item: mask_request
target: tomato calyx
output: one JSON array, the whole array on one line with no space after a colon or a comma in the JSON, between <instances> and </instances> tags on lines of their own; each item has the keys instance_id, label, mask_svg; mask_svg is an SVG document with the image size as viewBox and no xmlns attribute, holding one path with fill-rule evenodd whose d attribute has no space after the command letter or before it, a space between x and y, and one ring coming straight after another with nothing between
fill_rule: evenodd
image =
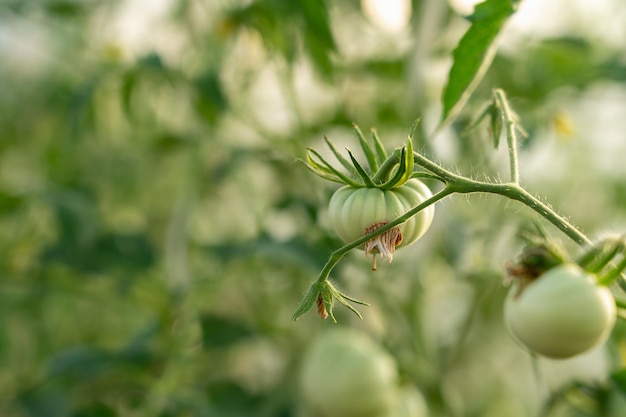
<instances>
[{"instance_id":1,"label":"tomato calyx","mask_svg":"<svg viewBox=\"0 0 626 417\"><path fill-rule=\"evenodd\" d=\"M386 152L375 130L372 128L372 138L369 142L364 136L359 127L355 123L353 126L359 140L360 146L367 161L366 168L358 162L351 151L347 149L349 158L344 157L327 137L324 138L328 147L343 169L343 171L335 167L330 163L318 152L311 148L307 148L306 161L300 160L306 167L321 178L337 183L349 185L356 188L377 188L383 190L388 190L400 187L413 177L414 163L412 137L417 121L413 126L406 145L396 150L389 156Z\"/></svg>"},{"instance_id":2,"label":"tomato calyx","mask_svg":"<svg viewBox=\"0 0 626 417\"><path fill-rule=\"evenodd\" d=\"M387 258L390 263L392 262L394 252L396 247L402 243L403 237L399 227L395 227L381 234L366 242L364 248L366 257L368 257L370 253L373 253L373 261L372 270L377 271L376 254L379 253L382 259ZM385 221L373 224L365 229L365 234L368 234L389 223Z\"/></svg>"},{"instance_id":3,"label":"tomato calyx","mask_svg":"<svg viewBox=\"0 0 626 417\"><path fill-rule=\"evenodd\" d=\"M333 322L337 322L333 313L333 305L335 300L347 308L360 318L362 318L361 314L349 303L353 303L366 306L370 304L351 297L340 291L328 280L318 282L314 282L305 295L301 304L292 317L293 322L297 320L315 304L319 315L322 320L330 317Z\"/></svg>"},{"instance_id":4,"label":"tomato calyx","mask_svg":"<svg viewBox=\"0 0 626 417\"><path fill-rule=\"evenodd\" d=\"M506 270L509 277L513 279L518 283L516 297L520 295L527 286L547 271L555 267L568 261L567 257L562 250L562 249L552 242L542 242L526 246L515 262L506 266Z\"/></svg>"}]
</instances>

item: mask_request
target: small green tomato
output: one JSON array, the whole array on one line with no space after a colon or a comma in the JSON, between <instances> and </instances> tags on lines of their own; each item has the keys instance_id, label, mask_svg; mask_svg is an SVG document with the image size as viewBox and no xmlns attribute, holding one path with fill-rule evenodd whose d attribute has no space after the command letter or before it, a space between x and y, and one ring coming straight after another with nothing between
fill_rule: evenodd
<instances>
[{"instance_id":1,"label":"small green tomato","mask_svg":"<svg viewBox=\"0 0 626 417\"><path fill-rule=\"evenodd\" d=\"M300 378L300 386L304 406L310 414L319 417L387 417L395 403L396 395L397 371L395 362L392 357L365 335L351 330L340 329L328 331L315 341L304 357Z\"/></svg>"},{"instance_id":2,"label":"small green tomato","mask_svg":"<svg viewBox=\"0 0 626 417\"><path fill-rule=\"evenodd\" d=\"M505 321L511 333L523 344L531 350L546 357L558 359L568 358L582 353L604 342L608 337L615 322L616 314L615 301L610 291L605 287L598 286L592 276L575 264L564 264L549 270L527 285L512 289L505 302Z\"/></svg>"},{"instance_id":3,"label":"small green tomato","mask_svg":"<svg viewBox=\"0 0 626 417\"><path fill-rule=\"evenodd\" d=\"M331 225L342 240L350 242L367 234L386 224L432 196L431 192L427 186L417 179L411 179L399 187L388 190L383 190L376 188L357 188L349 186L344 186L336 191L331 198L329 205L329 218ZM434 206L431 205L412 217L404 223L380 235L363 245L366 255L374 253L374 269L376 269L376 253L380 254L383 259L387 258L391 262L395 248L411 245L427 231L434 217Z\"/></svg>"},{"instance_id":4,"label":"small green tomato","mask_svg":"<svg viewBox=\"0 0 626 417\"><path fill-rule=\"evenodd\" d=\"M398 389L398 396L392 412L386 417L426 417L429 415L427 404L420 390L416 387L411 385L403 386Z\"/></svg>"}]
</instances>

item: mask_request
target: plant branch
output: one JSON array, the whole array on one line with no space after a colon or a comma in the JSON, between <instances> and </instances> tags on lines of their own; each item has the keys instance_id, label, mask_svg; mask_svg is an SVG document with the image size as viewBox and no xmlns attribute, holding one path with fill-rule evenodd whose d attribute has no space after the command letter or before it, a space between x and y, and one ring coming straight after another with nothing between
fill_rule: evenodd
<instances>
[{"instance_id":1,"label":"plant branch","mask_svg":"<svg viewBox=\"0 0 626 417\"><path fill-rule=\"evenodd\" d=\"M466 194L473 193L485 193L496 194L520 202L535 211L555 226L576 243L582 246L591 243L590 239L549 206L527 191L516 183L491 183L470 179L453 173L441 167L427 158L417 153L414 153L414 160L419 165L446 181L447 185L453 192Z\"/></svg>"}]
</instances>

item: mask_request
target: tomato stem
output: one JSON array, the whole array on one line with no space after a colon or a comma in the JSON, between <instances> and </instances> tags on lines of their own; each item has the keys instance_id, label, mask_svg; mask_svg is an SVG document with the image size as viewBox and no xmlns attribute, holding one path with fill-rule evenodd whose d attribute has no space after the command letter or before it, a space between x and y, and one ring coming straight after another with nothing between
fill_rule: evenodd
<instances>
[{"instance_id":1,"label":"tomato stem","mask_svg":"<svg viewBox=\"0 0 626 417\"><path fill-rule=\"evenodd\" d=\"M539 214L559 229L576 243L582 246L592 242L580 231L562 216L553 210L550 206L543 202L519 185L514 183L493 183L475 180L450 172L419 153L414 153L414 162L442 179L453 192L462 194L479 193L497 194L522 203L530 208Z\"/></svg>"}]
</instances>

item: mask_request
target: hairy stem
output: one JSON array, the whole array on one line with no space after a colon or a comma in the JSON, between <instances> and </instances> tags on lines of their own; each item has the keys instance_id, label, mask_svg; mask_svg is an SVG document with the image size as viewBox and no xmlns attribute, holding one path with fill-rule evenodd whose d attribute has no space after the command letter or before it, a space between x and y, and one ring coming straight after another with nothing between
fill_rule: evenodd
<instances>
[{"instance_id":1,"label":"hairy stem","mask_svg":"<svg viewBox=\"0 0 626 417\"><path fill-rule=\"evenodd\" d=\"M491 183L474 180L455 174L443 168L421 155L414 153L414 162L446 181L447 187L456 193L461 193L465 194L474 193L487 193L500 195L519 202L527 206L539 214L555 226L576 243L582 246L591 243L590 239L549 206L527 191L516 183Z\"/></svg>"}]
</instances>

